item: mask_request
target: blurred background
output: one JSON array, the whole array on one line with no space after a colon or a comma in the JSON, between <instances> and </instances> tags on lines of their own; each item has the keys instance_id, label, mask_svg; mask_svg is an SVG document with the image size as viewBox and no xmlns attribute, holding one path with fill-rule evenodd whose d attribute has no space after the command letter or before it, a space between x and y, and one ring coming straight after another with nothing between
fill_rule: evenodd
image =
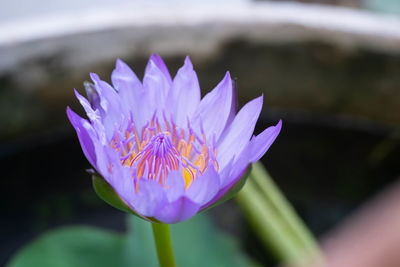
<instances>
[{"instance_id":1,"label":"blurred background","mask_svg":"<svg viewBox=\"0 0 400 267\"><path fill-rule=\"evenodd\" d=\"M83 112L74 96L73 87L84 93L83 82L89 79L89 72L95 72L108 82L117 57L125 60L141 79L149 54L160 53L173 76L182 64L185 56L189 55L197 72L203 95L214 87L228 69L238 80L240 105L264 93L264 107L255 133L283 119L282 132L262 161L276 182L317 237L331 230L368 199L400 178L400 2L396 0L333 0L265 1L236 0L226 1L194 1L189 4L179 0L137 1L119 0L43 1L15 0L2 3L0 11L0 160L1 172L0 266L25 244L47 230L63 225L76 224L89 224L120 230L124 230L124 215L99 200L92 189L90 176L84 170L90 167L82 152L74 130L67 120L65 110L68 105L83 116ZM262 263L274 263L259 244L233 200L210 211L218 227L238 237L247 253Z\"/></svg>"}]
</instances>

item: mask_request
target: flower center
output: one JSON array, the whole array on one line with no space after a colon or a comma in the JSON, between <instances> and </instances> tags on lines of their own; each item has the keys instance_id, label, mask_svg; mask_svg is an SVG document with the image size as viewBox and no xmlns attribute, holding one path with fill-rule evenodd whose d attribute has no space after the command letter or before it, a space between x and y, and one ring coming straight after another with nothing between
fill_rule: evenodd
<instances>
[{"instance_id":1,"label":"flower center","mask_svg":"<svg viewBox=\"0 0 400 267\"><path fill-rule=\"evenodd\" d=\"M186 130L177 127L174 123L170 123L165 117L162 124L154 115L152 120L142 128L140 134L131 119L128 128L124 131L116 131L109 145L120 154L120 160L123 165L131 168L136 185L136 191L138 191L139 181L141 178L157 180L161 185L166 185L166 180L170 171L182 171L183 178L187 189L190 185L207 167L210 160L217 171L218 168L215 145L211 145L207 144L204 132L201 139L196 135L189 125Z\"/></svg>"},{"instance_id":2,"label":"flower center","mask_svg":"<svg viewBox=\"0 0 400 267\"><path fill-rule=\"evenodd\" d=\"M152 137L143 149L143 150L139 152L131 162L131 165L137 162L137 176L142 177L147 167L147 178L152 179L159 180L162 185L167 176L169 171L174 170L178 170L181 157L180 153L173 145L168 132L164 133L160 133L157 135Z\"/></svg>"}]
</instances>

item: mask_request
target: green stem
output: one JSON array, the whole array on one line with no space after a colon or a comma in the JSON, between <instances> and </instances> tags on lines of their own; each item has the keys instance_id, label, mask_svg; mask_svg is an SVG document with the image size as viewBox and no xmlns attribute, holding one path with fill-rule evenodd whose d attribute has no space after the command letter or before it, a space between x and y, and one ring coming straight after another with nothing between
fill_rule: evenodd
<instances>
[{"instance_id":1,"label":"green stem","mask_svg":"<svg viewBox=\"0 0 400 267\"><path fill-rule=\"evenodd\" d=\"M254 164L248 180L243 188L237 196L237 200L250 222L252 226L260 236L261 240L276 253L279 259L287 263L293 263L301 266L306 265L311 261L320 262L322 258L318 245L312 235L302 221L297 215L295 211L280 191L266 171L260 163Z\"/></svg>"},{"instance_id":2,"label":"green stem","mask_svg":"<svg viewBox=\"0 0 400 267\"><path fill-rule=\"evenodd\" d=\"M299 253L295 243L293 241L287 230L281 227L281 223L275 213L273 209L269 204L264 202L262 195L258 192L253 182L249 178L242 190L237 195L236 199L247 217L251 225L256 231L263 243L269 246L277 257L279 259L286 262L295 262L298 257L299 259Z\"/></svg>"},{"instance_id":3,"label":"green stem","mask_svg":"<svg viewBox=\"0 0 400 267\"><path fill-rule=\"evenodd\" d=\"M319 250L317 243L312 234L305 225L294 209L284 196L261 163L257 163L253 165L253 173L252 178L255 183L266 199L267 202L271 203L275 210L280 216L282 221L286 223L289 228L294 236L303 247L310 252L315 253Z\"/></svg>"},{"instance_id":4,"label":"green stem","mask_svg":"<svg viewBox=\"0 0 400 267\"><path fill-rule=\"evenodd\" d=\"M164 224L152 223L153 234L154 236L157 251L159 263L160 267L174 267L176 266L174 258L172 243L168 224Z\"/></svg>"}]
</instances>

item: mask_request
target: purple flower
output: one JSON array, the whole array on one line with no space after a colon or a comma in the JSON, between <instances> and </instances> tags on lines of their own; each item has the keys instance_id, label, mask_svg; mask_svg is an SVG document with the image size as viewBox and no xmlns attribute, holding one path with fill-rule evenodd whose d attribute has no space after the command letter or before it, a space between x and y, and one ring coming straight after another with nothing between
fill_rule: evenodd
<instances>
[{"instance_id":1,"label":"purple flower","mask_svg":"<svg viewBox=\"0 0 400 267\"><path fill-rule=\"evenodd\" d=\"M102 80L95 74L90 74L94 84L85 83L88 100L75 91L77 97L87 114L89 121L79 116L68 107L67 114L77 133L83 152L91 164L102 178L95 185L96 192L109 203L151 221L167 223L176 223L188 219L197 213L230 197L243 185L245 178L242 178L250 165L261 158L280 132L281 122L266 129L257 136L252 136L255 125L261 111L263 99L261 96L249 102L236 114L236 93L229 72L213 90L201 99L198 79L188 56L173 80L159 55L152 55L147 65L142 84L131 69L121 60L117 60L115 69L112 74L112 86Z\"/></svg>"}]
</instances>

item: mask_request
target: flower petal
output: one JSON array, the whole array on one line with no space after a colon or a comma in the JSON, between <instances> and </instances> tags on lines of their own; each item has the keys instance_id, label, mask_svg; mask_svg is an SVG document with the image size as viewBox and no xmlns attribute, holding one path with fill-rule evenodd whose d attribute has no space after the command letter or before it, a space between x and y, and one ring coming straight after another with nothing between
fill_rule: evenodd
<instances>
[{"instance_id":1,"label":"flower petal","mask_svg":"<svg viewBox=\"0 0 400 267\"><path fill-rule=\"evenodd\" d=\"M112 78L112 83L115 89L119 92L124 88L128 88L133 92L142 90L140 81L137 77L136 75L128 65L120 59L117 59L116 64L116 66L112 73L111 80Z\"/></svg>"},{"instance_id":2,"label":"flower petal","mask_svg":"<svg viewBox=\"0 0 400 267\"><path fill-rule=\"evenodd\" d=\"M113 158L112 151L110 151L110 147L106 145L99 142L94 142L95 151L96 155L96 169L101 175L110 185L114 187L111 177L112 173L113 172L111 171L116 169L112 166L113 164L112 160L109 158Z\"/></svg>"},{"instance_id":3,"label":"flower petal","mask_svg":"<svg viewBox=\"0 0 400 267\"><path fill-rule=\"evenodd\" d=\"M228 200L236 195L244 185L248 177L248 174L245 174L250 170L249 165L248 165L246 169L239 175L234 179L232 179L232 182L225 186L221 188L217 194L216 194L212 200L203 205L200 209L202 211L211 207L215 205L220 204Z\"/></svg>"},{"instance_id":4,"label":"flower petal","mask_svg":"<svg viewBox=\"0 0 400 267\"><path fill-rule=\"evenodd\" d=\"M282 121L280 120L276 126L271 126L266 129L261 133L252 139L250 143L250 148L249 157L251 162L254 163L260 159L266 152L275 140L278 135L280 132L282 125Z\"/></svg>"},{"instance_id":5,"label":"flower petal","mask_svg":"<svg viewBox=\"0 0 400 267\"><path fill-rule=\"evenodd\" d=\"M209 166L206 170L201 176L196 178L189 187L186 192L186 196L196 203L202 205L206 203L212 199L218 192L220 184L220 178L218 174L215 170L213 166Z\"/></svg>"},{"instance_id":6,"label":"flower petal","mask_svg":"<svg viewBox=\"0 0 400 267\"><path fill-rule=\"evenodd\" d=\"M164 206L168 203L167 198L162 187L158 182L159 181L144 179L140 179L139 184L139 189L136 194L135 191L131 192L132 196L130 205L131 204L134 209L140 214L147 217L154 217L158 213L160 209L162 210Z\"/></svg>"},{"instance_id":7,"label":"flower petal","mask_svg":"<svg viewBox=\"0 0 400 267\"><path fill-rule=\"evenodd\" d=\"M185 194L185 184L184 179L181 174L183 172L175 171L171 171L168 176L166 180L167 187L164 187L165 192L168 199L168 202L173 202L177 200L177 199Z\"/></svg>"},{"instance_id":8,"label":"flower petal","mask_svg":"<svg viewBox=\"0 0 400 267\"><path fill-rule=\"evenodd\" d=\"M93 81L97 91L100 97L100 106L105 111L101 115L104 126L106 133L107 139L110 140L114 131L116 126L120 125L123 120L127 115L123 111L121 107L120 100L118 93L107 83L101 80L97 74L91 73L90 75Z\"/></svg>"},{"instance_id":9,"label":"flower petal","mask_svg":"<svg viewBox=\"0 0 400 267\"><path fill-rule=\"evenodd\" d=\"M221 183L220 184L218 193L209 201L206 204L202 205L201 210L206 209L218 201L228 193L232 187L236 186L240 181L243 177L247 170L249 166L248 151L249 151L248 146L240 155L234 162L233 158L220 173L220 179Z\"/></svg>"},{"instance_id":10,"label":"flower petal","mask_svg":"<svg viewBox=\"0 0 400 267\"><path fill-rule=\"evenodd\" d=\"M250 147L248 146L233 160L234 161L226 166L229 167L229 171L222 170L221 173L221 188L228 187L233 184L237 182L245 172L247 168L250 163L249 155Z\"/></svg>"},{"instance_id":11,"label":"flower petal","mask_svg":"<svg viewBox=\"0 0 400 267\"><path fill-rule=\"evenodd\" d=\"M217 158L217 162L222 170L231 159L242 152L248 144L258 118L262 108L263 96L261 96L247 103L239 112L227 130L227 132L222 141L218 144L217 149L218 153Z\"/></svg>"},{"instance_id":12,"label":"flower petal","mask_svg":"<svg viewBox=\"0 0 400 267\"><path fill-rule=\"evenodd\" d=\"M150 59L147 65L143 81L143 85L149 98L146 104L153 113L156 109L160 114L161 115L165 107L166 101L167 96L172 84L172 80L164 63L161 58L157 55L153 55Z\"/></svg>"},{"instance_id":13,"label":"flower petal","mask_svg":"<svg viewBox=\"0 0 400 267\"><path fill-rule=\"evenodd\" d=\"M194 202L188 198L184 196L182 196L175 201L159 208L154 217L160 221L170 224L180 222L190 218L195 215L199 211L200 205Z\"/></svg>"},{"instance_id":14,"label":"flower petal","mask_svg":"<svg viewBox=\"0 0 400 267\"><path fill-rule=\"evenodd\" d=\"M192 124L194 128L197 132L201 132L201 128L203 128L205 132L207 138L209 141L213 135L217 141L225 127L228 118L230 113L232 102L232 84L229 72L227 72L225 76L221 82L210 92L202 99L193 117Z\"/></svg>"},{"instance_id":15,"label":"flower petal","mask_svg":"<svg viewBox=\"0 0 400 267\"><path fill-rule=\"evenodd\" d=\"M79 101L82 106L86 112L87 115L91 122L93 122L101 119L99 114L100 114L98 110L94 111L92 107L88 100L81 95L80 95L76 89L74 89L75 94Z\"/></svg>"},{"instance_id":16,"label":"flower petal","mask_svg":"<svg viewBox=\"0 0 400 267\"><path fill-rule=\"evenodd\" d=\"M172 90L170 90L168 98L168 104L170 107L170 112L174 119L176 124L181 127L185 127L188 119L192 117L197 108L200 101L200 89L198 79L196 73L193 69L193 66L188 56L185 60L184 66L179 69L173 81Z\"/></svg>"},{"instance_id":17,"label":"flower petal","mask_svg":"<svg viewBox=\"0 0 400 267\"><path fill-rule=\"evenodd\" d=\"M84 119L79 116L68 107L67 108L67 115L71 123L75 129L84 154L92 166L96 168L96 157L95 150L93 142L95 139L96 134L94 130L88 121Z\"/></svg>"},{"instance_id":18,"label":"flower petal","mask_svg":"<svg viewBox=\"0 0 400 267\"><path fill-rule=\"evenodd\" d=\"M112 113L118 113L120 110L120 104L119 97L116 91L107 83L101 80L98 75L94 73L90 73L90 76L94 83L96 89L100 97L100 105L107 114Z\"/></svg>"},{"instance_id":19,"label":"flower petal","mask_svg":"<svg viewBox=\"0 0 400 267\"><path fill-rule=\"evenodd\" d=\"M146 99L147 95L144 91L143 87L140 81L135 74L128 65L118 58L116 62L116 67L112 73L112 82L115 88L119 92L120 101L128 117L132 116L133 119L137 128L141 129L147 119L151 117L152 114L149 110L148 114L143 114L147 109L142 107L147 103L148 99Z\"/></svg>"},{"instance_id":20,"label":"flower petal","mask_svg":"<svg viewBox=\"0 0 400 267\"><path fill-rule=\"evenodd\" d=\"M152 54L150 58L150 60L154 62L155 64L161 71L167 80L167 81L170 85L172 82L172 80L169 72L162 58L157 54Z\"/></svg>"}]
</instances>

